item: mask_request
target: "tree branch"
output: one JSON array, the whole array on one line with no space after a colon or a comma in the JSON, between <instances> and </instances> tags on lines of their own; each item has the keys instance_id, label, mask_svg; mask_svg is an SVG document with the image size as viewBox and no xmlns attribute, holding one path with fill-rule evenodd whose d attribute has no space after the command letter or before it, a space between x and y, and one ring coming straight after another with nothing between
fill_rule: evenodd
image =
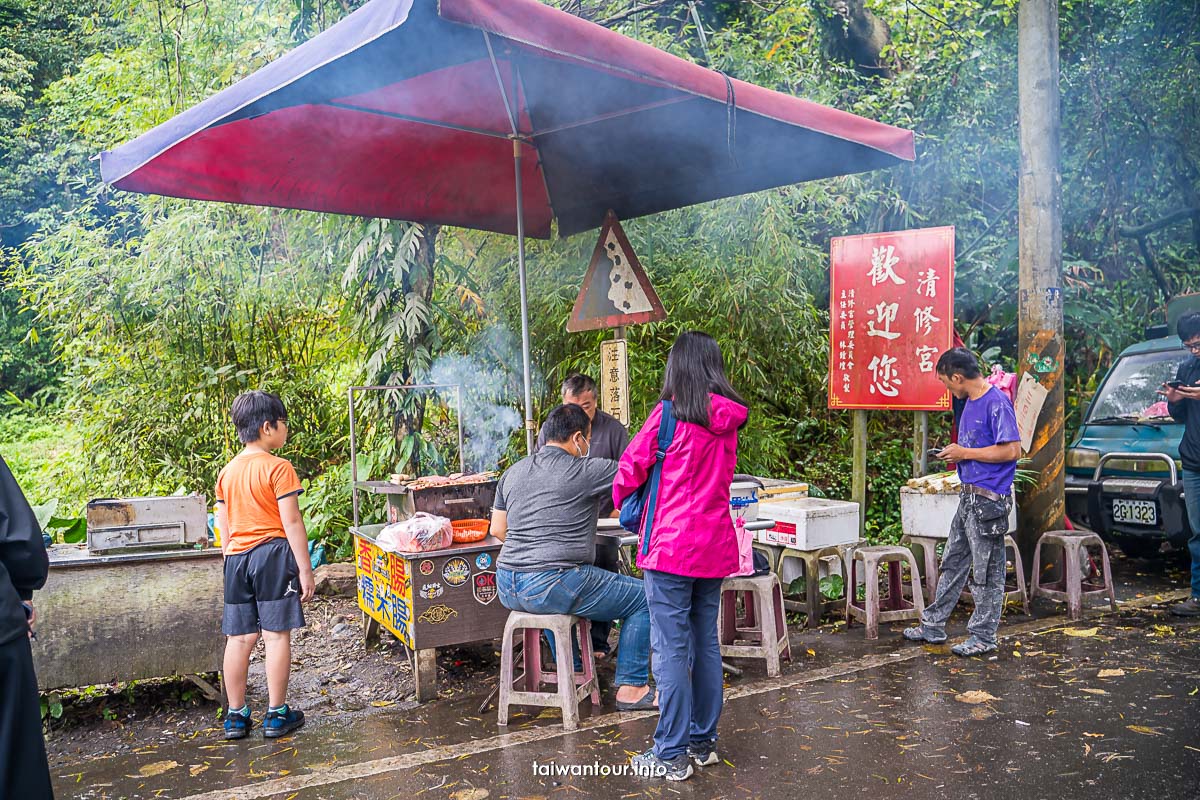
<instances>
[{"instance_id":1,"label":"tree branch","mask_svg":"<svg viewBox=\"0 0 1200 800\"><path fill-rule=\"evenodd\" d=\"M1200 206L1179 209L1156 221L1135 227L1129 227L1123 226L1118 228L1119 235L1128 238L1140 238L1187 218L1200 214Z\"/></svg>"},{"instance_id":2,"label":"tree branch","mask_svg":"<svg viewBox=\"0 0 1200 800\"><path fill-rule=\"evenodd\" d=\"M649 1L632 7L626 10L600 20L596 20L597 24L607 27L643 12L656 9L665 5L673 0L651 0Z\"/></svg>"}]
</instances>

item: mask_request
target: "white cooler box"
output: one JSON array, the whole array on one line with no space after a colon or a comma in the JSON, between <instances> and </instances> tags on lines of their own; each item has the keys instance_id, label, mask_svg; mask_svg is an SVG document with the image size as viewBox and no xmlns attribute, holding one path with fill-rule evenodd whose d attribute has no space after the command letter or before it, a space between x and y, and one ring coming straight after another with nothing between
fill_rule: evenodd
<instances>
[{"instance_id":1,"label":"white cooler box","mask_svg":"<svg viewBox=\"0 0 1200 800\"><path fill-rule=\"evenodd\" d=\"M948 537L953 519L958 509L960 496L957 490L949 492L927 492L920 489L905 486L900 488L902 534L911 536ZM1016 505L1014 504L1009 517L1009 533L1016 530Z\"/></svg>"},{"instance_id":2,"label":"white cooler box","mask_svg":"<svg viewBox=\"0 0 1200 800\"><path fill-rule=\"evenodd\" d=\"M758 512L760 518L774 520L776 524L773 528L759 532L759 542L788 547L801 550L812 550L857 541L859 533L859 507L857 503L819 498L798 498L779 502L760 502Z\"/></svg>"}]
</instances>

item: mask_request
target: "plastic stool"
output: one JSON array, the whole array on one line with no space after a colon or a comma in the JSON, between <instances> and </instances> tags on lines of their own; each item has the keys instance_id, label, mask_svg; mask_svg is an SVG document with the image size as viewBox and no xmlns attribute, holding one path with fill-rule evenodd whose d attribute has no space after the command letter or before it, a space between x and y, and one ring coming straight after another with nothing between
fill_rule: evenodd
<instances>
[{"instance_id":1,"label":"plastic stool","mask_svg":"<svg viewBox=\"0 0 1200 800\"><path fill-rule=\"evenodd\" d=\"M1011 549L1015 576L1015 587L1009 588L1006 577L1006 586L1004 596L1005 605L1011 600L1018 600L1027 616L1031 615L1029 597L1027 593L1023 569L1023 564L1017 544L1011 535L1006 535L1005 539L1006 561L1007 565L1007 552ZM962 592L961 599L974 605L974 599L968 588Z\"/></svg>"},{"instance_id":2,"label":"plastic stool","mask_svg":"<svg viewBox=\"0 0 1200 800\"><path fill-rule=\"evenodd\" d=\"M1113 612L1118 611L1107 548L1099 536L1092 532L1059 530L1044 533L1039 539L1035 548L1030 599L1043 595L1053 600L1067 602L1069 619L1075 620L1082 619L1084 598L1107 597ZM1062 579L1045 584L1040 583L1041 562L1041 551L1043 544L1059 545L1062 549ZM1080 551L1090 545L1099 547L1102 555L1102 585L1086 581L1080 568Z\"/></svg>"},{"instance_id":3,"label":"plastic stool","mask_svg":"<svg viewBox=\"0 0 1200 800\"><path fill-rule=\"evenodd\" d=\"M848 629L855 618L865 621L867 639L878 639L878 623L883 622L920 619L925 607L920 584L920 573L914 556L908 548L899 546L877 545L854 549L851 557L846 599L846 621ZM879 591L879 568L882 563L887 565L889 585L887 610L881 609ZM863 562L866 589L864 605L858 605L856 599L858 561ZM904 596L901 569L904 563L909 564L912 602L907 601Z\"/></svg>"},{"instance_id":4,"label":"plastic stool","mask_svg":"<svg viewBox=\"0 0 1200 800\"><path fill-rule=\"evenodd\" d=\"M594 708L599 708L600 696L595 674L589 620L571 615L550 615L511 611L505 626L502 649L498 705L498 724L507 726L509 705L525 705L561 708L564 730L575 730L579 723L579 703L589 694ZM559 646L555 648L557 672L542 672L540 630L552 631ZM513 638L516 631L522 631L524 659L524 673L518 680L514 675ZM582 672L575 672L573 668L572 627L576 629L581 652ZM554 692L540 691L542 683L557 684ZM566 675L573 676L573 680L563 680Z\"/></svg>"},{"instance_id":5,"label":"plastic stool","mask_svg":"<svg viewBox=\"0 0 1200 800\"><path fill-rule=\"evenodd\" d=\"M745 576L729 577L722 581L719 638L721 657L765 658L768 677L778 677L781 673L780 659L792 660L784 612L782 591L777 575L769 574L761 576ZM737 598L742 595L745 612L741 618L737 614ZM771 636L768 620L774 619L775 634ZM736 644L749 640L756 644Z\"/></svg>"},{"instance_id":6,"label":"plastic stool","mask_svg":"<svg viewBox=\"0 0 1200 800\"><path fill-rule=\"evenodd\" d=\"M938 544L945 544L949 537L941 536L907 535L901 538L900 544L908 546L911 551L913 546L920 547L922 552L924 567L922 573L925 590L925 603L932 603L936 595L936 591L940 573L940 562L936 550Z\"/></svg>"}]
</instances>

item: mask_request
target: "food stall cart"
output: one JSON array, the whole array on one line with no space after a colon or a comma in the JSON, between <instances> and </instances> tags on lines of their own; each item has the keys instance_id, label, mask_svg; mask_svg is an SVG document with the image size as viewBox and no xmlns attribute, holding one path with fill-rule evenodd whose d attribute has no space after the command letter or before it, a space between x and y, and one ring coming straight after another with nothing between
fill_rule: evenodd
<instances>
[{"instance_id":1,"label":"food stall cart","mask_svg":"<svg viewBox=\"0 0 1200 800\"><path fill-rule=\"evenodd\" d=\"M349 408L354 548L358 605L363 614L365 640L376 640L382 627L394 635L411 653L416 699L422 703L437 697L436 650L440 647L495 639L502 635L508 612L498 601L495 566L502 543L490 535L477 542L458 544L435 551L404 553L386 551L375 542L387 524L406 519L419 510L456 520L489 520L496 487L494 473L460 474L447 478L429 477L408 481L358 480L358 431L355 410L355 395L370 391L445 390L457 397L460 470L464 469L461 388L457 385L352 387L349 392ZM386 522L362 524L360 495L382 495L386 500Z\"/></svg>"}]
</instances>

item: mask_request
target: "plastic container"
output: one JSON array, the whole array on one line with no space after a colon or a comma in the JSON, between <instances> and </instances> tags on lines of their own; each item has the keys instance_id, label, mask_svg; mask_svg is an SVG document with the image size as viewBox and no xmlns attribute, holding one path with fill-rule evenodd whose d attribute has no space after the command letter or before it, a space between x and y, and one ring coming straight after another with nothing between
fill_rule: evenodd
<instances>
[{"instance_id":1,"label":"plastic container","mask_svg":"<svg viewBox=\"0 0 1200 800\"><path fill-rule=\"evenodd\" d=\"M758 520L759 502L757 493L760 487L757 483L745 481L731 483L730 492L730 514L735 521L739 518L746 522L752 522Z\"/></svg>"},{"instance_id":2,"label":"plastic container","mask_svg":"<svg viewBox=\"0 0 1200 800\"><path fill-rule=\"evenodd\" d=\"M900 488L900 496L902 531L904 535L948 538L953 520L959 506L960 496L957 490L932 492L906 486ZM1009 533L1016 530L1016 504L1009 514Z\"/></svg>"}]
</instances>

